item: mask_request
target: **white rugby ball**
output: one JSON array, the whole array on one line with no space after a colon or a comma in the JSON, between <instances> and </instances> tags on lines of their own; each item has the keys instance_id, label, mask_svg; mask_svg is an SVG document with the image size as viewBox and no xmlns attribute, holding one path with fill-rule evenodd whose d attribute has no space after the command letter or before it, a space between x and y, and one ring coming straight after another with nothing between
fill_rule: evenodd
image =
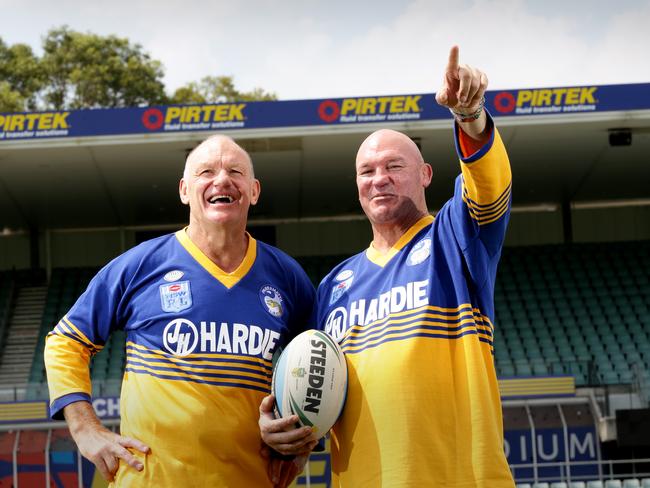
<instances>
[{"instance_id":1,"label":"white rugby ball","mask_svg":"<svg viewBox=\"0 0 650 488\"><path fill-rule=\"evenodd\" d=\"M297 415L302 426L311 426L319 438L325 435L338 419L345 403L347 388L347 366L345 356L338 344L324 331L308 330L295 337L282 352L275 365L272 382L272 391L276 399L275 412L278 417Z\"/></svg>"}]
</instances>

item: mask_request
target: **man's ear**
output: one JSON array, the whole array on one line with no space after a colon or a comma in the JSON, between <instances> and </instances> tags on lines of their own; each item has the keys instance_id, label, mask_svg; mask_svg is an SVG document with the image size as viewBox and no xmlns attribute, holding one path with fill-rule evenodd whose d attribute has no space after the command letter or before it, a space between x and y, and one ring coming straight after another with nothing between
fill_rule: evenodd
<instances>
[{"instance_id":1,"label":"man's ear","mask_svg":"<svg viewBox=\"0 0 650 488\"><path fill-rule=\"evenodd\" d=\"M188 188L184 178L181 178L180 182L179 183L179 194L181 202L186 205L189 205L189 201Z\"/></svg>"},{"instance_id":2,"label":"man's ear","mask_svg":"<svg viewBox=\"0 0 650 488\"><path fill-rule=\"evenodd\" d=\"M430 184L432 180L433 172L432 167L429 163L425 163L422 165L421 176L421 182L424 188L427 188Z\"/></svg>"},{"instance_id":3,"label":"man's ear","mask_svg":"<svg viewBox=\"0 0 650 488\"><path fill-rule=\"evenodd\" d=\"M261 186L259 180L255 179L253 179L253 183L251 193L251 205L256 205L257 201L258 202L261 191Z\"/></svg>"}]
</instances>

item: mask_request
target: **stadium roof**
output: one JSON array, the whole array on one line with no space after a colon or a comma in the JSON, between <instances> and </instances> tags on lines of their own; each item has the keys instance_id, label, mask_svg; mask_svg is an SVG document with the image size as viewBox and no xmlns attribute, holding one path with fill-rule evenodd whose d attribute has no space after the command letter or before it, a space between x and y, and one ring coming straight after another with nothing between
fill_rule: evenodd
<instances>
[{"instance_id":1,"label":"stadium roof","mask_svg":"<svg viewBox=\"0 0 650 488\"><path fill-rule=\"evenodd\" d=\"M274 222L285 219L332 217L360 214L354 179L354 158L360 142L372 131L385 126L406 132L420 144L425 159L434 165L434 181L428 192L429 207L436 210L453 192L453 180L459 171L452 140L451 117L434 102L432 93L383 97L119 109L0 115L0 229L179 225L187 220L187 211L178 200L178 184L187 152L207 135L221 131L233 136L251 153L262 188L262 198L250 217L255 221ZM647 199L650 176L650 84L573 87L487 92L487 102L508 149L514 172L514 204L521 207L564 202L621 201Z\"/></svg>"}]
</instances>

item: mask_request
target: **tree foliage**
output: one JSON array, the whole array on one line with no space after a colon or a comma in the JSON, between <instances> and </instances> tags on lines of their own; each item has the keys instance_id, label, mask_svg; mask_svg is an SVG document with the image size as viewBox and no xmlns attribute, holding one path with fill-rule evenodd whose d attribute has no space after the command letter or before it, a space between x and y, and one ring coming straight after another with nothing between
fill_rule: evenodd
<instances>
[{"instance_id":1,"label":"tree foliage","mask_svg":"<svg viewBox=\"0 0 650 488\"><path fill-rule=\"evenodd\" d=\"M206 76L198 82L191 82L175 91L170 100L174 104L199 103L213 103L243 101L270 101L277 100L276 94L272 92L266 92L260 88L255 88L249 92L243 92L236 89L232 76Z\"/></svg>"},{"instance_id":2,"label":"tree foliage","mask_svg":"<svg viewBox=\"0 0 650 488\"><path fill-rule=\"evenodd\" d=\"M7 111L34 110L37 106L37 95L44 82L43 72L38 59L30 47L24 44L16 44L8 47L0 38L0 110Z\"/></svg>"},{"instance_id":3,"label":"tree foliage","mask_svg":"<svg viewBox=\"0 0 650 488\"><path fill-rule=\"evenodd\" d=\"M117 37L78 33L63 27L49 32L43 43L44 54L41 61L46 78L46 85L43 97L46 103L54 109L73 108L117 107L158 104L165 102L165 92L162 80L163 70L160 62L151 59L149 55L143 52L141 46Z\"/></svg>"},{"instance_id":4,"label":"tree foliage","mask_svg":"<svg viewBox=\"0 0 650 488\"><path fill-rule=\"evenodd\" d=\"M163 67L160 62L151 58L140 45L123 38L76 32L64 26L50 30L42 41L42 56L36 56L31 47L24 44L16 44L9 46L0 38L0 112L16 112L34 110L53 110L108 107L142 106L171 103L206 103L261 100L276 100L277 96L258 87L248 93L237 90L231 76L208 76L177 89L171 96L167 95L163 81Z\"/></svg>"}]
</instances>

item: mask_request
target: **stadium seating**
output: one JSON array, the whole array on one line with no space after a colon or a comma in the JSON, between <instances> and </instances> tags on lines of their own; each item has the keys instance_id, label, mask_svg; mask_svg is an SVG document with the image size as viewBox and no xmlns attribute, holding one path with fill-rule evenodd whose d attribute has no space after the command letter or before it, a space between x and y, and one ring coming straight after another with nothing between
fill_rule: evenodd
<instances>
[{"instance_id":1,"label":"stadium seating","mask_svg":"<svg viewBox=\"0 0 650 488\"><path fill-rule=\"evenodd\" d=\"M603 481L597 480L593 480L595 481L589 481L587 484L587 488L603 488L604 484Z\"/></svg>"},{"instance_id":2,"label":"stadium seating","mask_svg":"<svg viewBox=\"0 0 650 488\"><path fill-rule=\"evenodd\" d=\"M609 384L632 383L636 369L647 383L647 372L650 368L650 322L646 319L650 305L650 242L582 244L568 246L542 246L504 249L495 291L496 311L495 355L498 374L503 377L556 374L573 374L578 385L602 383Z\"/></svg>"},{"instance_id":3,"label":"stadium seating","mask_svg":"<svg viewBox=\"0 0 650 488\"><path fill-rule=\"evenodd\" d=\"M639 480L635 478L631 478L633 479L627 479L623 480L622 487L623 488L641 488L641 484Z\"/></svg>"},{"instance_id":4,"label":"stadium seating","mask_svg":"<svg viewBox=\"0 0 650 488\"><path fill-rule=\"evenodd\" d=\"M74 303L78 297L86 288L90 280L97 270L90 268L69 268L65 269L54 269L48 288L48 293L40 329L36 352L34 356L29 382L35 385L30 391L35 391L36 385L45 381L45 373L43 357L46 336Z\"/></svg>"}]
</instances>

